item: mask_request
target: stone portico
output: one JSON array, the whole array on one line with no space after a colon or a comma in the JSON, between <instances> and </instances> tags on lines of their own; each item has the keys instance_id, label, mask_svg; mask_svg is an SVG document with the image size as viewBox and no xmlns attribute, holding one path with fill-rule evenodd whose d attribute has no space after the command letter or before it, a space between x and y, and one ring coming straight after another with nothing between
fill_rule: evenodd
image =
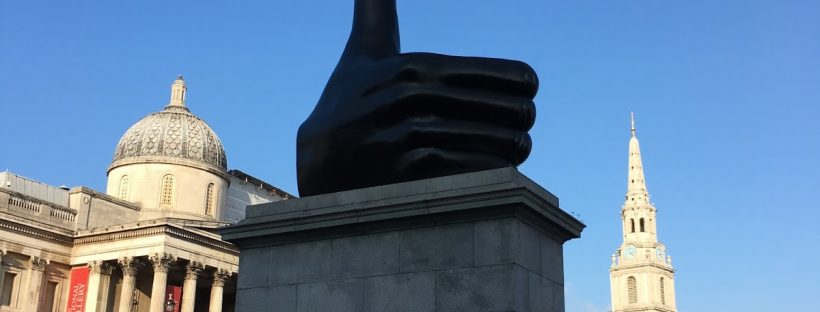
<instances>
[{"instance_id":1,"label":"stone portico","mask_svg":"<svg viewBox=\"0 0 820 312\"><path fill-rule=\"evenodd\" d=\"M220 240L218 236L200 228L173 222L178 220L156 220L152 222L142 222L100 231L81 231L75 240L75 255L72 266L87 265L90 269L85 311L149 312L164 311L167 302L166 285L182 287L182 301L173 303L180 306L180 311L210 311L214 312L233 311L231 307L223 309L223 302L233 303L235 299L235 283L237 275L239 254L235 246ZM199 226L208 226L208 224L193 224Z\"/></svg>"}]
</instances>

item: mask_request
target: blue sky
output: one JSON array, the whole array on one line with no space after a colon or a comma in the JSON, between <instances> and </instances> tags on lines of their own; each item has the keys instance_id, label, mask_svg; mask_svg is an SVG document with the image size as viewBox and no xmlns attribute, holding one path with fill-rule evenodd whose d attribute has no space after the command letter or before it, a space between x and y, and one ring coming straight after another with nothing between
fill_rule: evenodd
<instances>
[{"instance_id":1,"label":"blue sky","mask_svg":"<svg viewBox=\"0 0 820 312\"><path fill-rule=\"evenodd\" d=\"M618 212L625 192L630 111L635 111L649 190L658 209L659 237L668 246L675 268L679 311L820 311L815 298L820 290L820 206L816 198L820 190L820 25L820 1L777 0L673 1L399 0L403 50L520 59L532 65L539 74L538 117L532 132L534 150L520 170L560 197L563 209L578 214L588 226L581 239L568 242L565 249L567 312L605 311L609 304L608 258L621 242ZM343 48L352 18L352 0L218 1L0 1L0 167L50 184L83 185L104 191L106 170L118 139L131 124L168 103L170 84L178 73L184 74L189 85L188 107L212 126L225 144L230 168L240 169L295 194L295 130L312 109Z\"/></svg>"}]
</instances>

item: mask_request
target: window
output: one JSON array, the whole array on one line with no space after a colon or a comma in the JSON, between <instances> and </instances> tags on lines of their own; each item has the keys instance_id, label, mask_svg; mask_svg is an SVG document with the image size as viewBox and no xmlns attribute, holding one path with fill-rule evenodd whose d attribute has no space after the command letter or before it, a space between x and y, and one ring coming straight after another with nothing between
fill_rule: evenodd
<instances>
[{"instance_id":1,"label":"window","mask_svg":"<svg viewBox=\"0 0 820 312\"><path fill-rule=\"evenodd\" d=\"M206 194L206 207L205 214L211 216L213 216L214 212L214 207L216 199L216 192L214 183L209 183Z\"/></svg>"},{"instance_id":2,"label":"window","mask_svg":"<svg viewBox=\"0 0 820 312\"><path fill-rule=\"evenodd\" d=\"M630 219L631 225L631 233L634 233L635 231L635 224L634 219Z\"/></svg>"},{"instance_id":3,"label":"window","mask_svg":"<svg viewBox=\"0 0 820 312\"><path fill-rule=\"evenodd\" d=\"M119 194L118 198L124 200L128 200L129 188L129 176L125 175L121 177L119 188Z\"/></svg>"},{"instance_id":4,"label":"window","mask_svg":"<svg viewBox=\"0 0 820 312\"><path fill-rule=\"evenodd\" d=\"M636 281L635 277L631 276L627 278L628 298L628 303L632 304L637 303L637 288Z\"/></svg>"},{"instance_id":5,"label":"window","mask_svg":"<svg viewBox=\"0 0 820 312\"><path fill-rule=\"evenodd\" d=\"M640 225L639 223L640 228L640 232L645 232L645 225L644 218L641 218L640 221Z\"/></svg>"},{"instance_id":6,"label":"window","mask_svg":"<svg viewBox=\"0 0 820 312\"><path fill-rule=\"evenodd\" d=\"M0 293L0 306L11 306L11 302L14 285L17 274L9 272L5 272L4 274L2 288L2 293Z\"/></svg>"},{"instance_id":7,"label":"window","mask_svg":"<svg viewBox=\"0 0 820 312\"><path fill-rule=\"evenodd\" d=\"M45 290L43 305L40 309L43 311L54 311L56 303L55 301L56 297L56 293L58 282L48 281L46 285Z\"/></svg>"},{"instance_id":8,"label":"window","mask_svg":"<svg viewBox=\"0 0 820 312\"><path fill-rule=\"evenodd\" d=\"M160 205L172 205L173 198L174 182L174 177L171 175L164 175L162 182L162 190L160 200Z\"/></svg>"},{"instance_id":9,"label":"window","mask_svg":"<svg viewBox=\"0 0 820 312\"><path fill-rule=\"evenodd\" d=\"M664 283L664 279L662 276L659 281L659 291L660 295L661 303L665 305L666 304L665 295Z\"/></svg>"}]
</instances>

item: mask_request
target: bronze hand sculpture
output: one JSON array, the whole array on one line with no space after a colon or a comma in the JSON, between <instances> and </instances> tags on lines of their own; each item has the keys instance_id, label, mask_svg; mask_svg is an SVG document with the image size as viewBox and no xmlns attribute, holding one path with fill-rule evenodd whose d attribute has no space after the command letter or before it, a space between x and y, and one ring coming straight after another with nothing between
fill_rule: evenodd
<instances>
[{"instance_id":1,"label":"bronze hand sculpture","mask_svg":"<svg viewBox=\"0 0 820 312\"><path fill-rule=\"evenodd\" d=\"M538 79L533 69L525 63L502 59L450 56L428 53L401 53L395 0L355 0L353 27L347 45L314 110L300 128L297 137L297 165L299 190L301 197L378 185L518 165L526 159L531 149L531 142L528 132L535 120L535 108L533 100L538 88Z\"/></svg>"}]
</instances>

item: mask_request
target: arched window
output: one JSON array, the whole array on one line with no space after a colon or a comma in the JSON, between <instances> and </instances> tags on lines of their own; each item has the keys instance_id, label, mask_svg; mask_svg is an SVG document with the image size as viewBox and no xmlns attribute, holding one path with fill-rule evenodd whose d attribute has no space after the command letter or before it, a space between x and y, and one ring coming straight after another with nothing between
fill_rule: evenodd
<instances>
[{"instance_id":1,"label":"arched window","mask_svg":"<svg viewBox=\"0 0 820 312\"><path fill-rule=\"evenodd\" d=\"M662 276L659 281L659 290L661 302L662 304L666 304L665 295L664 283L664 279Z\"/></svg>"},{"instance_id":2,"label":"arched window","mask_svg":"<svg viewBox=\"0 0 820 312\"><path fill-rule=\"evenodd\" d=\"M214 207L216 199L216 191L214 183L209 183L207 188L206 197L206 205L205 214L211 216L213 216L214 211Z\"/></svg>"},{"instance_id":3,"label":"arched window","mask_svg":"<svg viewBox=\"0 0 820 312\"><path fill-rule=\"evenodd\" d=\"M172 205L174 188L174 177L171 175L165 175L162 180L162 185L160 201L160 205Z\"/></svg>"},{"instance_id":4,"label":"arched window","mask_svg":"<svg viewBox=\"0 0 820 312\"><path fill-rule=\"evenodd\" d=\"M628 303L632 304L637 303L637 285L635 277L631 276L629 276L627 280L628 299Z\"/></svg>"},{"instance_id":5,"label":"arched window","mask_svg":"<svg viewBox=\"0 0 820 312\"><path fill-rule=\"evenodd\" d=\"M644 218L641 218L640 221L640 232L645 232L645 225Z\"/></svg>"},{"instance_id":6,"label":"arched window","mask_svg":"<svg viewBox=\"0 0 820 312\"><path fill-rule=\"evenodd\" d=\"M119 191L118 198L124 200L128 200L129 188L129 176L125 175L121 177L121 178L119 186Z\"/></svg>"},{"instance_id":7,"label":"arched window","mask_svg":"<svg viewBox=\"0 0 820 312\"><path fill-rule=\"evenodd\" d=\"M635 231L635 224L634 219L630 219L631 225L631 233L634 233Z\"/></svg>"}]
</instances>

